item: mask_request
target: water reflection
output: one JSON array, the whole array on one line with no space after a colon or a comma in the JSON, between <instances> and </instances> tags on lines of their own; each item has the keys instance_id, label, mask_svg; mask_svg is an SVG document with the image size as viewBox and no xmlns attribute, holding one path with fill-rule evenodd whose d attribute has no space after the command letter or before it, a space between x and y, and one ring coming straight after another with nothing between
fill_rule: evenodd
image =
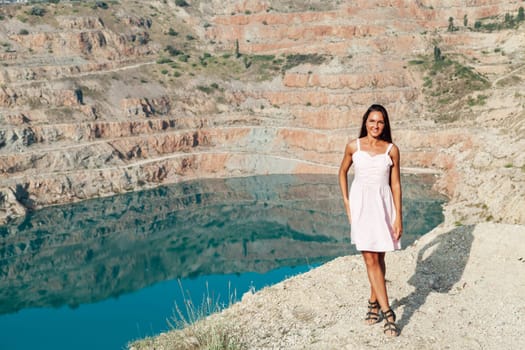
<instances>
[{"instance_id":1,"label":"water reflection","mask_svg":"<svg viewBox=\"0 0 525 350\"><path fill-rule=\"evenodd\" d=\"M25 308L69 305L73 307L102 300L140 289L164 280L214 274L242 273L247 271L264 272L281 267L318 263L353 252L349 243L348 229L335 176L310 175L304 176L280 175L194 181L136 193L88 201L72 205L49 208L33 213L19 222L0 228L0 314L12 313ZM405 228L404 246L442 221L441 205L445 199L430 191L431 177L403 176Z\"/></svg>"}]
</instances>

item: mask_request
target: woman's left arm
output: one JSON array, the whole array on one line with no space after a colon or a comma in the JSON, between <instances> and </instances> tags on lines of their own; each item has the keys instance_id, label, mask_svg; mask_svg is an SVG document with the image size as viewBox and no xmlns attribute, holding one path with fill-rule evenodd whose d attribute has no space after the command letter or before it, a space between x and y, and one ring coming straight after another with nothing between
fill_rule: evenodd
<instances>
[{"instance_id":1,"label":"woman's left arm","mask_svg":"<svg viewBox=\"0 0 525 350\"><path fill-rule=\"evenodd\" d=\"M396 218L393 224L394 236L394 240L399 240L403 232L402 213L402 196L400 176L400 153L398 147L395 145L393 145L390 155L393 162L391 173L390 183L393 196L394 204L396 212Z\"/></svg>"}]
</instances>

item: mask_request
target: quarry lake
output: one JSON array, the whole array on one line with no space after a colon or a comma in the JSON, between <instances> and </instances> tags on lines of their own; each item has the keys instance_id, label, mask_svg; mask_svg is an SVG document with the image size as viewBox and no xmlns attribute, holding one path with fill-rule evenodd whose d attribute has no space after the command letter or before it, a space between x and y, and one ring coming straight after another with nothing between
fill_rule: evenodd
<instances>
[{"instance_id":1,"label":"quarry lake","mask_svg":"<svg viewBox=\"0 0 525 350\"><path fill-rule=\"evenodd\" d=\"M337 177L333 175L269 175L240 178L199 180L133 193L43 209L0 229L0 349L123 349L129 341L157 334L170 328L169 323L176 316L175 305L183 308L184 300L191 300L198 306L206 295L216 303L225 304L240 299L245 292L258 290L340 256L356 253L349 242L349 229L343 208ZM431 175L403 175L404 247L443 221L442 206L446 199L430 190L435 177Z\"/></svg>"}]
</instances>

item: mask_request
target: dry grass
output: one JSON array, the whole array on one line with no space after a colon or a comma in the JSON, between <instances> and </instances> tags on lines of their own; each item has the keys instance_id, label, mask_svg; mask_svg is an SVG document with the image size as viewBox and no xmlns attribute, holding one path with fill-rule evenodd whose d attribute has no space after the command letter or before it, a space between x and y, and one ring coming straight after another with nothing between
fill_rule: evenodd
<instances>
[{"instance_id":1,"label":"dry grass","mask_svg":"<svg viewBox=\"0 0 525 350\"><path fill-rule=\"evenodd\" d=\"M239 350L244 349L239 339L234 333L233 328L229 322L224 317L220 318L215 318L211 315L218 313L232 304L235 300L235 293L228 295L229 300L227 304L221 304L218 296L215 300L210 294L207 283L206 286L206 292L200 305L195 305L187 292L185 294L180 280L179 285L183 298L183 305L182 307L175 303L172 320L168 324L174 329L157 337L152 337L130 343L129 348L134 350L149 349L197 350Z\"/></svg>"}]
</instances>

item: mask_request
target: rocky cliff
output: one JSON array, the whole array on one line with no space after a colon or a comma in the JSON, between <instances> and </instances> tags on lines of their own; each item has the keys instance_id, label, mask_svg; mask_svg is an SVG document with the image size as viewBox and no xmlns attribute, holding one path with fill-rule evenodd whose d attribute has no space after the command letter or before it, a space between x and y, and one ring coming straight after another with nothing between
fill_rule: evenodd
<instances>
[{"instance_id":1,"label":"rocky cliff","mask_svg":"<svg viewBox=\"0 0 525 350\"><path fill-rule=\"evenodd\" d=\"M524 26L520 16L521 1L476 0L468 1L288 1L187 1L188 6L178 6L172 1L139 2L124 0L104 8L90 2L1 6L0 28L0 217L4 223L30 210L197 178L279 173L336 173L346 140L356 137L362 115L370 103L384 103L391 115L395 141L401 149L403 170L424 169L441 174L436 187L452 199L446 210L446 220L463 224L482 221L525 223L525 170L524 77L525 71Z\"/></svg>"}]
</instances>

